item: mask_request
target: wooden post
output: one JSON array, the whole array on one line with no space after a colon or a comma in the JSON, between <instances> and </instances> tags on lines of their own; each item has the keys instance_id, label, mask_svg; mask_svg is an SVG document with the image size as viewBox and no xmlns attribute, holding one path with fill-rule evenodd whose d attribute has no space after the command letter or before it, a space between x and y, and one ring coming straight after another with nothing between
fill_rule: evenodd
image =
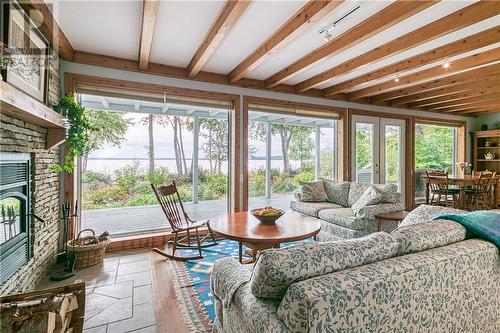
<instances>
[{"instance_id":1,"label":"wooden post","mask_svg":"<svg viewBox=\"0 0 500 333\"><path fill-rule=\"evenodd\" d=\"M272 187L271 162L272 136L272 126L270 122L268 120L267 124L267 128L266 149L266 169L265 173L266 183L266 196L267 198L271 198L272 192Z\"/></svg>"},{"instance_id":2,"label":"wooden post","mask_svg":"<svg viewBox=\"0 0 500 333\"><path fill-rule=\"evenodd\" d=\"M320 138L321 132L320 126L316 126L315 137L315 174L316 180L319 179L321 174L320 163L321 156L320 155L321 151L320 146Z\"/></svg>"},{"instance_id":3,"label":"wooden post","mask_svg":"<svg viewBox=\"0 0 500 333\"><path fill-rule=\"evenodd\" d=\"M199 162L198 164L199 158L199 129L200 131L199 117L195 115L194 119L193 140L193 147L192 170L192 183L193 197L192 199L193 203L198 203L198 174Z\"/></svg>"}]
</instances>

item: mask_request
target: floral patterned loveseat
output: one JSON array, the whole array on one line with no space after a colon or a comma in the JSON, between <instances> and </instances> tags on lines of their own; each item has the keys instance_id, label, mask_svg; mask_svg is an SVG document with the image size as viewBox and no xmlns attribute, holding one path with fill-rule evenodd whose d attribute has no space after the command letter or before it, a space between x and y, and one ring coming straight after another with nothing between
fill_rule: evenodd
<instances>
[{"instance_id":1,"label":"floral patterned loveseat","mask_svg":"<svg viewBox=\"0 0 500 333\"><path fill-rule=\"evenodd\" d=\"M215 332L240 333L285 332L473 332L491 333L500 331L500 263L498 247L484 240L466 238L466 231L460 224L445 220L431 221L443 208L420 206L403 221L402 225L391 233L379 232L361 238L321 243L309 243L281 249L270 249L262 252L255 265L241 265L235 258L226 258L216 262L211 278L211 286L215 301L216 313Z\"/></svg>"},{"instance_id":2,"label":"floral patterned loveseat","mask_svg":"<svg viewBox=\"0 0 500 333\"><path fill-rule=\"evenodd\" d=\"M326 201L320 201L310 202L302 201L300 194L296 194L296 200L291 202L290 207L293 210L303 214L321 219L321 230L317 237L317 241L329 241L362 237L377 231L378 224L374 216L375 214L404 210L405 208L402 198L402 194L397 192L397 186L393 185L373 185L348 181L339 182L327 179L322 179L323 186L326 193ZM382 195L382 199L380 203L369 205L357 211L352 208L370 186L375 187Z\"/></svg>"}]
</instances>

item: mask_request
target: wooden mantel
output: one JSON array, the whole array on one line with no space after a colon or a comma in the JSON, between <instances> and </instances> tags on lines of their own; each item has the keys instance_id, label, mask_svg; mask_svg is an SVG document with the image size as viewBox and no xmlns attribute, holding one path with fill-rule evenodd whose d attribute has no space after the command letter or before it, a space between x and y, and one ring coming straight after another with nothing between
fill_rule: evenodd
<instances>
[{"instance_id":1,"label":"wooden mantel","mask_svg":"<svg viewBox=\"0 0 500 333\"><path fill-rule=\"evenodd\" d=\"M64 142L66 137L66 130L64 126L63 117L58 113L32 97L3 81L0 81L0 112L24 121L47 128L47 149L55 147Z\"/></svg>"}]
</instances>

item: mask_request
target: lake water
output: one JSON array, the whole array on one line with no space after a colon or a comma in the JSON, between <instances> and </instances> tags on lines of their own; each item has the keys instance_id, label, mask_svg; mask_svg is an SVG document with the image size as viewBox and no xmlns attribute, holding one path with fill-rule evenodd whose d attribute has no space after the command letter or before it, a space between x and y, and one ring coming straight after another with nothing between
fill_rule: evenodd
<instances>
[{"instance_id":1,"label":"lake water","mask_svg":"<svg viewBox=\"0 0 500 333\"><path fill-rule=\"evenodd\" d=\"M90 158L87 163L87 170L93 170L102 172L112 174L117 170L133 163L139 163L140 168L147 170L149 166L149 159L103 159L105 158L94 159ZM155 165L165 167L171 172L175 173L176 169L176 163L174 159L155 159ZM265 168L266 161L262 159L251 159L249 162L249 169L253 170L261 168ZM270 166L274 169L283 169L283 161L280 159L273 159ZM210 170L210 164L209 160L199 159L199 169ZM227 162L222 162L222 168L223 172L227 173ZM299 161L290 161L292 167L298 167L300 163ZM188 168L191 166L191 160L187 160Z\"/></svg>"}]
</instances>

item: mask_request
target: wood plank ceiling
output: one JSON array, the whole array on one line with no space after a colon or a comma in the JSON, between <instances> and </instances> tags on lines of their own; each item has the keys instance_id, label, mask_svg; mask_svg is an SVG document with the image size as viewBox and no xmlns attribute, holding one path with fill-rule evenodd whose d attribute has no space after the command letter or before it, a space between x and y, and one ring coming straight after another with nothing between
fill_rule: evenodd
<instances>
[{"instance_id":1,"label":"wood plank ceiling","mask_svg":"<svg viewBox=\"0 0 500 333\"><path fill-rule=\"evenodd\" d=\"M263 2L243 0L212 1L219 14L211 18L211 23L200 35L204 38L183 41L196 51L187 55L191 61L186 65L176 66L166 61L150 61L156 44L152 41L170 32L157 29L162 6L168 6L168 2L157 0L143 0L141 7L138 59L123 58L118 54L100 54L94 50L84 49L75 29L85 29L63 17L65 12L71 12L71 2L59 0L62 10L57 24L44 27L53 36L58 35L60 54L66 59L77 62L183 78L295 93L371 104L470 116L491 112L500 112L500 1L470 1L431 20L425 18L454 2L396 0L389 3L355 22L349 16L337 19L345 13L349 1L322 1L282 2L283 9L298 8L291 17L280 22L257 43L250 37L254 28L249 23ZM346 27L326 42L301 50L296 44L305 36L318 37L318 27L338 21ZM254 43L253 50L234 62L236 56L229 53L224 42L234 38L244 30L247 38L239 38L237 47L245 47L245 43ZM207 70L225 62L219 58L235 63L230 70ZM359 2L360 12L368 12L364 2ZM269 70L279 57L284 59L278 66ZM36 5L43 16L49 15L46 9ZM69 32L67 39L63 31L67 28Z\"/></svg>"}]
</instances>

